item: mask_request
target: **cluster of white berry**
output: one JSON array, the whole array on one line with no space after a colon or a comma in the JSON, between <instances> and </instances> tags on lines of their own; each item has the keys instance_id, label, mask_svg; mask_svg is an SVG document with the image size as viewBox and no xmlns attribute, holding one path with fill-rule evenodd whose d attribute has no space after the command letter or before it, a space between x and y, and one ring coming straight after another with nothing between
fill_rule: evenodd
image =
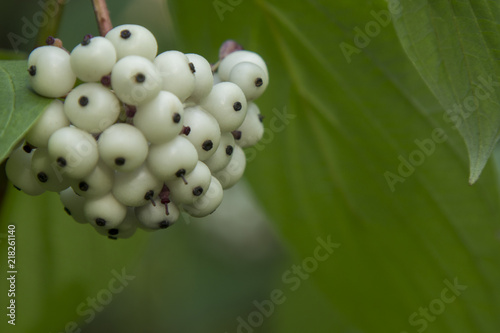
<instances>
[{"instance_id":1,"label":"cluster of white berry","mask_svg":"<svg viewBox=\"0 0 500 333\"><path fill-rule=\"evenodd\" d=\"M196 217L207 216L221 204L224 189L233 186L242 176L247 163L242 149L256 144L263 135L262 117L254 100L264 92L270 80L266 65L258 54L235 47L213 67L203 56L171 50L157 55L157 41L150 31L139 25L122 25L110 30L105 37L88 36L70 52L51 44L37 48L28 57L29 84L37 94L54 99L27 134L24 141L10 155L6 165L7 178L19 189L31 195L38 195L46 191L58 192L65 209L78 223L89 223L100 233L113 239L131 237L138 227L147 230L164 229L174 223L182 211Z\"/></svg>"}]
</instances>

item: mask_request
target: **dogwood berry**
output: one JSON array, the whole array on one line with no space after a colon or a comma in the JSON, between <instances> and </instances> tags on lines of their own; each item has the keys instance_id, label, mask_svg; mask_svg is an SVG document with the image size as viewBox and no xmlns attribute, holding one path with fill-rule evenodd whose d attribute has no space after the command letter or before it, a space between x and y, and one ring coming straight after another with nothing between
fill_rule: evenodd
<instances>
[{"instance_id":1,"label":"dogwood berry","mask_svg":"<svg viewBox=\"0 0 500 333\"><path fill-rule=\"evenodd\" d=\"M189 140L182 136L176 136L173 140L159 145L151 145L149 153L146 162L149 169L156 177L162 181L172 180L177 178L184 179L185 175L191 172L196 166L198 159L198 154L196 149Z\"/></svg>"},{"instance_id":2,"label":"dogwood berry","mask_svg":"<svg viewBox=\"0 0 500 333\"><path fill-rule=\"evenodd\" d=\"M153 201L153 198L159 194L164 182L159 181L148 169L144 164L142 166L130 172L117 172L115 175L112 191L113 195L118 201L127 206L134 207L141 206Z\"/></svg>"},{"instance_id":3,"label":"dogwood berry","mask_svg":"<svg viewBox=\"0 0 500 333\"><path fill-rule=\"evenodd\" d=\"M155 58L154 63L158 69L162 79L162 90L168 91L174 93L181 101L185 101L193 92L195 88L195 74L197 69L193 63L189 61L188 57L181 52L173 50L167 51L160 54Z\"/></svg>"},{"instance_id":4,"label":"dogwood berry","mask_svg":"<svg viewBox=\"0 0 500 333\"><path fill-rule=\"evenodd\" d=\"M54 132L50 137L48 143L48 151L51 158L52 165L56 165L61 174L70 178L77 179L87 176L96 166L99 158L99 153L97 149L97 143L92 135L80 129L71 126L61 128Z\"/></svg>"},{"instance_id":5,"label":"dogwood berry","mask_svg":"<svg viewBox=\"0 0 500 333\"><path fill-rule=\"evenodd\" d=\"M34 151L31 163L32 172L35 177L39 183L41 187L48 191L55 192L59 192L69 187L70 186L70 182L67 178L63 176L56 164L50 156L48 150L45 148L39 148Z\"/></svg>"},{"instance_id":6,"label":"dogwood berry","mask_svg":"<svg viewBox=\"0 0 500 333\"><path fill-rule=\"evenodd\" d=\"M165 229L175 223L179 217L180 213L178 208L175 203L171 202L165 205L160 203L160 199L155 197L156 205L148 204L135 208L135 214L138 220L140 228L145 230L150 231L161 229Z\"/></svg>"},{"instance_id":7,"label":"dogwood berry","mask_svg":"<svg viewBox=\"0 0 500 333\"><path fill-rule=\"evenodd\" d=\"M147 103L141 105L137 107L137 111L134 117L134 126L141 130L147 140L154 144L160 144L171 140L179 134L183 126L183 121L184 109L180 100L172 93L165 91L161 91L156 98Z\"/></svg>"},{"instance_id":8,"label":"dogwood berry","mask_svg":"<svg viewBox=\"0 0 500 333\"><path fill-rule=\"evenodd\" d=\"M5 166L6 175L9 180L16 188L21 190L27 194L33 196L39 195L45 192L45 190L39 183L37 179L31 171L31 164L34 151L28 152L25 151L21 145L10 154Z\"/></svg>"},{"instance_id":9,"label":"dogwood berry","mask_svg":"<svg viewBox=\"0 0 500 333\"><path fill-rule=\"evenodd\" d=\"M235 65L232 69L227 80L234 83L240 87L248 101L253 100L261 96L266 89L268 85L268 77L262 68L254 63L250 62L242 62Z\"/></svg>"},{"instance_id":10,"label":"dogwood berry","mask_svg":"<svg viewBox=\"0 0 500 333\"><path fill-rule=\"evenodd\" d=\"M236 184L240 180L243 175L246 165L246 158L245 154L242 149L237 145L236 145L233 152L232 157L228 165L223 169L213 174L220 182L224 190L225 189L230 188Z\"/></svg>"},{"instance_id":11,"label":"dogwood berry","mask_svg":"<svg viewBox=\"0 0 500 333\"><path fill-rule=\"evenodd\" d=\"M134 235L137 229L138 225L138 221L135 216L133 208L129 207L128 206L126 215L123 221L117 226L113 228L109 229L105 229L95 225L94 229L100 234L114 240L119 239L125 239L129 238Z\"/></svg>"},{"instance_id":12,"label":"dogwood berry","mask_svg":"<svg viewBox=\"0 0 500 333\"><path fill-rule=\"evenodd\" d=\"M113 186L114 174L113 170L108 167L104 162L100 160L94 169L86 176L82 178L71 181L71 187L73 188L74 192L83 197L99 197L111 191Z\"/></svg>"},{"instance_id":13,"label":"dogwood berry","mask_svg":"<svg viewBox=\"0 0 500 333\"><path fill-rule=\"evenodd\" d=\"M107 88L98 83L85 83L76 87L68 94L64 103L64 112L73 125L90 133L95 134L100 133L108 127L115 123L119 116L121 105L117 97Z\"/></svg>"},{"instance_id":14,"label":"dogwood berry","mask_svg":"<svg viewBox=\"0 0 500 333\"><path fill-rule=\"evenodd\" d=\"M237 130L239 134L237 138L236 142L240 147L245 148L253 146L262 138L264 133L264 129L262 121L262 116L258 107L255 103L251 102L248 106L247 114L243 123Z\"/></svg>"},{"instance_id":15,"label":"dogwood berry","mask_svg":"<svg viewBox=\"0 0 500 333\"><path fill-rule=\"evenodd\" d=\"M84 213L84 206L86 199L83 197L75 193L71 187L59 192L60 199L64 207L64 211L73 218L73 220L81 224L85 224L88 223Z\"/></svg>"},{"instance_id":16,"label":"dogwood berry","mask_svg":"<svg viewBox=\"0 0 500 333\"><path fill-rule=\"evenodd\" d=\"M192 63L195 69L194 75L195 81L194 89L190 96L188 97L187 102L197 104L210 93L214 84L214 79L210 63L206 59L200 55L192 53L188 53L190 54L186 54L189 62Z\"/></svg>"},{"instance_id":17,"label":"dogwood berry","mask_svg":"<svg viewBox=\"0 0 500 333\"><path fill-rule=\"evenodd\" d=\"M66 127L70 125L70 121L66 116L64 112L63 104L60 100L54 99L49 105L27 133L25 138L27 142L36 147L46 148L48 145L48 141L51 135L57 130L63 127Z\"/></svg>"},{"instance_id":18,"label":"dogwood berry","mask_svg":"<svg viewBox=\"0 0 500 333\"><path fill-rule=\"evenodd\" d=\"M148 143L141 131L129 124L121 123L117 123L106 129L100 136L98 140L98 148L100 157L107 166L118 171L126 172L134 170L144 162L148 154Z\"/></svg>"},{"instance_id":19,"label":"dogwood berry","mask_svg":"<svg viewBox=\"0 0 500 333\"><path fill-rule=\"evenodd\" d=\"M208 166L212 173L219 171L226 167L230 160L234 149L235 144L235 140L233 136L230 132L223 132L221 136L220 142L218 147L214 154L209 158L203 161Z\"/></svg>"},{"instance_id":20,"label":"dogwood berry","mask_svg":"<svg viewBox=\"0 0 500 333\"><path fill-rule=\"evenodd\" d=\"M32 51L28 59L28 69L30 85L35 92L45 97L57 98L65 96L73 87L76 80L76 76L72 70L70 62L70 55L65 51L60 48L53 46L41 46Z\"/></svg>"},{"instance_id":21,"label":"dogwood berry","mask_svg":"<svg viewBox=\"0 0 500 333\"><path fill-rule=\"evenodd\" d=\"M126 24L124 25L116 26L106 34L105 38L109 40L115 47L118 60L130 55L135 55L143 57L153 61L158 51L157 41L153 34L143 26L131 24Z\"/></svg>"},{"instance_id":22,"label":"dogwood berry","mask_svg":"<svg viewBox=\"0 0 500 333\"><path fill-rule=\"evenodd\" d=\"M265 62L260 55L254 52L246 50L238 50L229 54L222 59L219 66L217 71L221 81L228 81L230 76L231 70L238 64L244 62L250 62L255 64L260 67L263 71L265 75L265 80L267 81L269 76L267 66Z\"/></svg>"},{"instance_id":23,"label":"dogwood berry","mask_svg":"<svg viewBox=\"0 0 500 333\"><path fill-rule=\"evenodd\" d=\"M222 132L230 132L237 129L243 122L247 112L247 102L243 91L235 83L229 82L222 82L213 86L213 87L209 95L201 102L201 106L216 119Z\"/></svg>"},{"instance_id":24,"label":"dogwood berry","mask_svg":"<svg viewBox=\"0 0 500 333\"><path fill-rule=\"evenodd\" d=\"M192 203L183 205L182 208L190 215L194 217L203 217L208 215L214 212L219 206L222 202L223 198L223 189L218 179L212 176L210 183L205 195L195 198Z\"/></svg>"},{"instance_id":25,"label":"dogwood berry","mask_svg":"<svg viewBox=\"0 0 500 333\"><path fill-rule=\"evenodd\" d=\"M118 98L124 103L135 106L149 101L156 97L161 89L162 85L162 78L158 70L151 61L143 57L134 55L129 55L119 60L114 66L111 73L111 85Z\"/></svg>"},{"instance_id":26,"label":"dogwood berry","mask_svg":"<svg viewBox=\"0 0 500 333\"><path fill-rule=\"evenodd\" d=\"M108 230L119 226L125 218L127 211L127 207L119 202L111 193L108 193L103 196L95 198L87 198L83 208L85 216L88 222L95 227L99 227Z\"/></svg>"},{"instance_id":27,"label":"dogwood berry","mask_svg":"<svg viewBox=\"0 0 500 333\"><path fill-rule=\"evenodd\" d=\"M110 74L113 67L117 60L117 54L114 46L109 40L101 36L90 38L87 35L82 42L73 49L70 55L70 59L71 67L77 78L84 82L99 82L103 76Z\"/></svg>"},{"instance_id":28,"label":"dogwood berry","mask_svg":"<svg viewBox=\"0 0 500 333\"><path fill-rule=\"evenodd\" d=\"M219 144L221 133L219 125L216 119L199 106L193 106L185 109L184 116L184 125L190 129L187 134L183 134L195 147L198 153L198 158L203 161L214 154Z\"/></svg>"},{"instance_id":29,"label":"dogwood berry","mask_svg":"<svg viewBox=\"0 0 500 333\"><path fill-rule=\"evenodd\" d=\"M202 162L198 161L195 168L185 176L185 181L182 179L176 179L165 182L170 191L171 199L174 203L192 204L195 199L205 194L210 184L211 178L211 173L208 167Z\"/></svg>"}]
</instances>

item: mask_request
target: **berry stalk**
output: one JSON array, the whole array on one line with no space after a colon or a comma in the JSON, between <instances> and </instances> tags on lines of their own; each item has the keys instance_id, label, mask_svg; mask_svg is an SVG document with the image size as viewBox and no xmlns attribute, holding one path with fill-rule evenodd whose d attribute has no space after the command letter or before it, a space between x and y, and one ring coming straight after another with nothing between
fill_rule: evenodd
<instances>
[{"instance_id":1,"label":"berry stalk","mask_svg":"<svg viewBox=\"0 0 500 333\"><path fill-rule=\"evenodd\" d=\"M104 36L113 28L106 2L106 0L92 0L94 10L99 30L101 36Z\"/></svg>"}]
</instances>

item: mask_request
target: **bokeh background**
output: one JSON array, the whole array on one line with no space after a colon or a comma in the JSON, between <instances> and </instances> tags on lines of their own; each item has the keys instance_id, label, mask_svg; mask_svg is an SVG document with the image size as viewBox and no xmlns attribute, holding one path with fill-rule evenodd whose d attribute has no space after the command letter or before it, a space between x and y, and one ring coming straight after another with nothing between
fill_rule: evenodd
<instances>
[{"instance_id":1,"label":"bokeh background","mask_svg":"<svg viewBox=\"0 0 500 333\"><path fill-rule=\"evenodd\" d=\"M248 163L243 181L225 192L223 204L213 215L202 219L185 217L168 230L152 233L139 232L130 240L109 241L87 226L74 223L64 212L56 193L30 197L13 189L4 179L0 182L6 189L0 212L0 307L6 313L6 226L16 224L17 247L16 326L8 325L2 312L0 332L188 332L199 333L306 332L395 332L497 332L500 328L500 244L498 155L491 159L476 185L468 185L468 157L461 136L443 118L444 111L405 54L391 22L376 19L389 10L387 1L265 0L176 1L158 0L108 0L113 25L132 23L144 25L156 35L160 51L173 50L198 53L215 63L221 43L229 38L262 55L268 65L271 82L267 91L257 102L263 114L266 133L260 145L247 151ZM23 58L36 44L36 36L26 37L26 26L41 9L39 1L21 0L0 3L0 44L3 58ZM87 34L98 34L90 1L66 1L58 35L70 50ZM327 241L336 245L333 251L319 260L317 247ZM9 32L24 38L18 52L13 52ZM437 142L431 134L437 129L445 133L445 140ZM375 27L379 24L361 44L359 32ZM411 155L424 156L405 170ZM387 172L401 177L398 182L388 183ZM434 142L425 151L416 142ZM125 277L120 289L117 276ZM346 57L345 44L352 46ZM404 1L391 4L404 6Z\"/></svg>"}]
</instances>

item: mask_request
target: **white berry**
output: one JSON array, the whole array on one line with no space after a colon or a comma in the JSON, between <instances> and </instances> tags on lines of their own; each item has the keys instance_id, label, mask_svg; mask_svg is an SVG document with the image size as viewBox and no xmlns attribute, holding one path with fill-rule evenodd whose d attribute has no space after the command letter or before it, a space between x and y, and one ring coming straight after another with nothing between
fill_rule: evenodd
<instances>
[{"instance_id":1,"label":"white berry","mask_svg":"<svg viewBox=\"0 0 500 333\"><path fill-rule=\"evenodd\" d=\"M97 198L87 198L84 207L84 213L87 220L91 225L105 229L110 229L118 227L125 217L127 212L127 207L116 200L112 194L109 193L105 195Z\"/></svg>"},{"instance_id":2,"label":"white berry","mask_svg":"<svg viewBox=\"0 0 500 333\"><path fill-rule=\"evenodd\" d=\"M64 103L64 112L73 125L90 133L95 134L100 133L108 127L115 123L119 116L121 105L117 97L107 88L98 83L83 83L71 91L68 95Z\"/></svg>"},{"instance_id":3,"label":"white berry","mask_svg":"<svg viewBox=\"0 0 500 333\"><path fill-rule=\"evenodd\" d=\"M160 73L162 80L162 90L168 91L174 93L181 101L185 101L193 92L195 87L195 74L196 69L193 63L191 63L186 55L180 51L170 50L172 51L167 51L160 54L155 58L154 62Z\"/></svg>"},{"instance_id":4,"label":"white berry","mask_svg":"<svg viewBox=\"0 0 500 333\"><path fill-rule=\"evenodd\" d=\"M226 167L230 160L234 149L235 144L235 140L233 135L229 132L223 132L221 136L220 142L218 147L214 154L209 158L203 161L208 166L212 173L219 171Z\"/></svg>"},{"instance_id":5,"label":"white berry","mask_svg":"<svg viewBox=\"0 0 500 333\"><path fill-rule=\"evenodd\" d=\"M225 168L213 174L220 182L224 190L225 189L230 188L236 184L240 180L244 173L246 165L246 159L245 154L242 149L237 145L236 145L232 155L231 161L229 163Z\"/></svg>"},{"instance_id":6,"label":"white berry","mask_svg":"<svg viewBox=\"0 0 500 333\"><path fill-rule=\"evenodd\" d=\"M229 82L222 82L215 85L209 95L201 102L201 106L215 118L219 124L221 132L230 132L237 129L243 122L247 111L247 102L243 91L235 83Z\"/></svg>"},{"instance_id":7,"label":"white berry","mask_svg":"<svg viewBox=\"0 0 500 333\"><path fill-rule=\"evenodd\" d=\"M203 161L214 154L219 144L221 133L218 122L214 117L198 106L193 106L185 109L184 116L184 126L189 127L189 131L183 134L195 147L198 153L199 159Z\"/></svg>"},{"instance_id":8,"label":"white berry","mask_svg":"<svg viewBox=\"0 0 500 333\"><path fill-rule=\"evenodd\" d=\"M196 149L189 140L182 136L176 136L172 141L157 145L151 145L148 157L147 158L147 165L150 171L160 180L165 181L183 177L188 173L192 171L196 165L198 160L198 154Z\"/></svg>"},{"instance_id":9,"label":"white berry","mask_svg":"<svg viewBox=\"0 0 500 333\"><path fill-rule=\"evenodd\" d=\"M71 186L75 192L79 195L83 197L99 197L111 191L113 186L114 174L113 170L103 163L105 162L99 161L95 168L88 175L83 178L71 181Z\"/></svg>"},{"instance_id":10,"label":"white berry","mask_svg":"<svg viewBox=\"0 0 500 333\"><path fill-rule=\"evenodd\" d=\"M59 192L60 199L64 207L66 213L73 218L73 220L81 224L86 224L88 222L85 216L83 208L86 200L85 198L75 193L71 187Z\"/></svg>"},{"instance_id":11,"label":"white berry","mask_svg":"<svg viewBox=\"0 0 500 333\"><path fill-rule=\"evenodd\" d=\"M212 176L210 184L207 190L205 195L196 198L193 203L189 204L183 205L183 209L189 214L194 217L203 217L208 215L214 212L219 206L222 202L223 198L223 189L220 183L216 178Z\"/></svg>"},{"instance_id":12,"label":"white berry","mask_svg":"<svg viewBox=\"0 0 500 333\"><path fill-rule=\"evenodd\" d=\"M105 37L107 39L115 46L118 60L130 55L135 55L144 57L152 61L156 56L158 49L157 41L153 34L146 28L142 26L133 24L126 24L124 25L116 26L107 33Z\"/></svg>"},{"instance_id":13,"label":"white berry","mask_svg":"<svg viewBox=\"0 0 500 333\"><path fill-rule=\"evenodd\" d=\"M100 136L98 140L98 149L101 158L107 166L113 169L124 172L131 171L140 166L145 160L148 154L148 143L141 131L133 126L125 123L119 123L111 126L104 131Z\"/></svg>"},{"instance_id":14,"label":"white berry","mask_svg":"<svg viewBox=\"0 0 500 333\"><path fill-rule=\"evenodd\" d=\"M48 191L59 192L69 187L71 182L59 171L59 169L57 165L50 156L48 150L45 148L37 148L33 154L31 165L32 172L38 181L41 187Z\"/></svg>"},{"instance_id":15,"label":"white berry","mask_svg":"<svg viewBox=\"0 0 500 333\"><path fill-rule=\"evenodd\" d=\"M228 81L236 84L240 87L248 101L253 100L261 96L266 89L268 85L269 81L267 76L263 69L254 63L250 62L241 62L234 66L231 71L229 76Z\"/></svg>"},{"instance_id":16,"label":"white berry","mask_svg":"<svg viewBox=\"0 0 500 333\"><path fill-rule=\"evenodd\" d=\"M205 194L210 184L211 178L211 174L209 169L203 162L199 161L193 170L185 176L185 179L176 179L165 182L170 191L170 197L172 201L176 203L191 204L195 201L195 199Z\"/></svg>"},{"instance_id":17,"label":"white berry","mask_svg":"<svg viewBox=\"0 0 500 333\"><path fill-rule=\"evenodd\" d=\"M127 206L134 207L145 205L150 202L154 197L158 195L162 188L163 183L152 174L145 165L143 165L132 172L117 172L115 175L114 184L112 190L113 195L118 201Z\"/></svg>"},{"instance_id":18,"label":"white berry","mask_svg":"<svg viewBox=\"0 0 500 333\"><path fill-rule=\"evenodd\" d=\"M195 79L195 85L192 94L188 97L187 101L195 104L199 104L199 102L209 94L214 84L214 79L210 63L206 59L200 55L192 53L186 54L186 55L190 63L192 63L195 69L194 75Z\"/></svg>"},{"instance_id":19,"label":"white berry","mask_svg":"<svg viewBox=\"0 0 500 333\"><path fill-rule=\"evenodd\" d=\"M66 116L64 112L63 104L60 100L54 99L44 111L35 123L26 134L26 141L36 147L47 148L49 137L57 130L63 127L66 127L70 125L70 121Z\"/></svg>"},{"instance_id":20,"label":"white berry","mask_svg":"<svg viewBox=\"0 0 500 333\"><path fill-rule=\"evenodd\" d=\"M134 235L137 229L138 225L138 221L135 216L133 208L129 207L127 209L127 213L123 221L117 226L113 228L109 229L105 229L101 227L97 226L93 228L100 234L106 236L110 239L125 239L129 238Z\"/></svg>"},{"instance_id":21,"label":"white berry","mask_svg":"<svg viewBox=\"0 0 500 333\"><path fill-rule=\"evenodd\" d=\"M262 116L258 107L255 103L251 102L248 106L247 114L244 121L241 126L237 130L238 134L236 142L240 147L245 148L253 146L262 138L264 133L264 129L262 121Z\"/></svg>"},{"instance_id":22,"label":"white berry","mask_svg":"<svg viewBox=\"0 0 500 333\"><path fill-rule=\"evenodd\" d=\"M156 198L156 205L149 204L139 207L135 207L135 214L139 222L139 227L145 230L150 231L161 229L165 229L175 223L179 217L180 213L178 208L176 204L170 201L165 207L165 204L160 203L160 199Z\"/></svg>"},{"instance_id":23,"label":"white berry","mask_svg":"<svg viewBox=\"0 0 500 333\"><path fill-rule=\"evenodd\" d=\"M6 176L12 183L15 187L32 196L36 196L45 192L45 189L41 186L36 178L31 171L31 163L34 151L29 153L23 150L22 144L12 152L7 160L5 167Z\"/></svg>"},{"instance_id":24,"label":"white berry","mask_svg":"<svg viewBox=\"0 0 500 333\"><path fill-rule=\"evenodd\" d=\"M71 66L78 79L84 82L95 82L100 81L103 76L110 74L113 67L117 60L117 54L114 46L108 39L98 36L91 38L86 38L72 50L70 57Z\"/></svg>"},{"instance_id":25,"label":"white berry","mask_svg":"<svg viewBox=\"0 0 500 333\"><path fill-rule=\"evenodd\" d=\"M134 117L134 125L141 130L147 140L154 144L159 144L171 140L179 134L183 126L183 119L184 109L180 100L172 93L165 91L161 91L156 98L147 103L141 105L137 107L137 111Z\"/></svg>"},{"instance_id":26,"label":"white berry","mask_svg":"<svg viewBox=\"0 0 500 333\"><path fill-rule=\"evenodd\" d=\"M264 70L265 78L266 82L269 76L266 63L265 62L260 55L254 52L246 50L238 50L227 55L221 62L218 68L217 72L222 82L223 81L228 81L232 69L238 64L244 62L250 62L255 64Z\"/></svg>"},{"instance_id":27,"label":"white berry","mask_svg":"<svg viewBox=\"0 0 500 333\"><path fill-rule=\"evenodd\" d=\"M134 55L129 55L119 60L113 67L111 75L111 85L118 98L123 102L130 105L138 105L149 101L156 97L161 89L162 83L162 79L158 70L151 61L143 57Z\"/></svg>"},{"instance_id":28,"label":"white berry","mask_svg":"<svg viewBox=\"0 0 500 333\"><path fill-rule=\"evenodd\" d=\"M87 176L96 166L99 158L99 154L97 148L97 143L92 135L82 130L75 127L63 127L54 132L50 137L48 143L48 150L54 164L58 166L61 174L70 178L77 179Z\"/></svg>"},{"instance_id":29,"label":"white berry","mask_svg":"<svg viewBox=\"0 0 500 333\"><path fill-rule=\"evenodd\" d=\"M73 73L70 62L70 55L65 51L60 48L53 46L41 46L32 51L28 59L28 69L30 84L35 92L45 97L56 98L65 96L74 86L77 76Z\"/></svg>"}]
</instances>

